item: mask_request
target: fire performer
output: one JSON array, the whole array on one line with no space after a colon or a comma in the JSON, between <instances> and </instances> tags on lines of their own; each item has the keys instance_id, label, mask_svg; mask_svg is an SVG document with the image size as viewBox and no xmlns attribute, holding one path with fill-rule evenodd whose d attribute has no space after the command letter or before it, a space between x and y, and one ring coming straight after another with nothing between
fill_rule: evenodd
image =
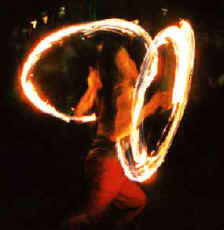
<instances>
[{"instance_id":1,"label":"fire performer","mask_svg":"<svg viewBox=\"0 0 224 230\"><path fill-rule=\"evenodd\" d=\"M130 134L131 116L132 97L136 80L138 76L138 68L125 47L113 41L108 44L106 43L99 45L98 49L101 50L99 60L97 67L89 67L88 84L88 88L75 109L75 116L81 116L88 112L95 104L97 117L97 127L96 136L85 162L85 167L86 175L91 184L89 197L84 208L81 213L72 217L68 220L68 225L70 229L78 229L83 225L88 225L98 222L104 213L108 210L109 206L113 205L120 209L123 213L116 221L115 226L116 229L125 229L142 211L147 203L147 198L145 194L137 183L128 179L125 175L116 153L115 144L116 140L126 137ZM153 112L159 107L167 107L164 93L159 92L155 94L143 110L140 121Z\"/></svg>"}]
</instances>

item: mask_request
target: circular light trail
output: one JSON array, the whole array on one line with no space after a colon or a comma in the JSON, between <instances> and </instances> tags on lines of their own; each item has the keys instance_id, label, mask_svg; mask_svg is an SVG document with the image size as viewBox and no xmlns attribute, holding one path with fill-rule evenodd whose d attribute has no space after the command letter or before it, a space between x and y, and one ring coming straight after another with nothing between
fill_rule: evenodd
<instances>
[{"instance_id":1,"label":"circular light trail","mask_svg":"<svg viewBox=\"0 0 224 230\"><path fill-rule=\"evenodd\" d=\"M171 144L183 115L184 110L188 99L194 60L194 50L195 46L194 33L189 23L185 20L181 20L178 25L168 27L157 34L153 40L143 28L135 23L120 19L108 19L104 20L68 26L60 29L42 38L40 42L33 47L29 53L23 64L21 73L19 77L20 83L24 94L31 103L42 112L49 114L68 122L72 120L85 123L96 120L95 114L80 117L70 116L60 112L43 97L34 86L32 82L33 69L44 53L51 49L55 44L72 35L81 35L84 39L94 36L99 31L106 31L122 35L126 35L132 38L137 37L141 37L144 43L146 49L146 53L141 66L139 76L135 86L133 97L131 131L128 139L122 140L117 140L116 146L119 159L127 177L135 181L142 182L148 180L160 166L164 160L167 153L168 149ZM153 156L142 143L140 137L141 130L138 125L138 121L143 105L146 92L157 73L158 65L158 48L167 43L171 43L174 49L176 59L175 80L172 97L172 110L171 115L168 121L169 125L165 126L164 130L169 129L163 141L159 146L157 154ZM133 160L132 162L128 161L126 152L129 147L129 154Z\"/></svg>"}]
</instances>

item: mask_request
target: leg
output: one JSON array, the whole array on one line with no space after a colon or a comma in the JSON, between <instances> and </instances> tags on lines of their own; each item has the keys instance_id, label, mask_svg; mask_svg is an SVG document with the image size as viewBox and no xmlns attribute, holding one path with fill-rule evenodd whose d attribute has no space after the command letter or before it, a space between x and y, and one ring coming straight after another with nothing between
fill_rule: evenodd
<instances>
[{"instance_id":1,"label":"leg","mask_svg":"<svg viewBox=\"0 0 224 230\"><path fill-rule=\"evenodd\" d=\"M110 205L112 202L118 195L125 180L124 173L123 175L123 170L118 159L114 156L106 156L108 157L103 157L103 159L99 159L98 163L97 174L94 176L93 181L92 189L90 195L90 199L88 203L87 209L88 215L90 220L94 221L98 220Z\"/></svg>"},{"instance_id":2,"label":"leg","mask_svg":"<svg viewBox=\"0 0 224 230\"><path fill-rule=\"evenodd\" d=\"M107 156L100 157L94 158L94 161L90 160L88 166L95 169L91 171L92 177L91 187L89 199L86 206L82 212L78 215L71 218L69 220L70 229L79 229L78 226L88 224L96 224L115 198L117 197L125 180L126 179L119 161L114 154L107 154ZM93 167L90 165L93 164Z\"/></svg>"},{"instance_id":3,"label":"leg","mask_svg":"<svg viewBox=\"0 0 224 230\"><path fill-rule=\"evenodd\" d=\"M139 215L146 205L147 203L147 198L145 194L141 189L138 184L126 178L124 183L123 184L119 194L114 202L114 205L118 207L119 209L124 210L124 214L121 217L116 223L117 229L124 229L124 226L128 225L130 223Z\"/></svg>"}]
</instances>

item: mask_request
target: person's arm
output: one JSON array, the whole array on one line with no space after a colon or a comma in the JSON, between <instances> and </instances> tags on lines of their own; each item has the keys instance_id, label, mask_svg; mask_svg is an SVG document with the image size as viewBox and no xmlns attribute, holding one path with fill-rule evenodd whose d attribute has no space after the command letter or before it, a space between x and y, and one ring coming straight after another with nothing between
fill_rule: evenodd
<instances>
[{"instance_id":1,"label":"person's arm","mask_svg":"<svg viewBox=\"0 0 224 230\"><path fill-rule=\"evenodd\" d=\"M102 89L102 83L101 83L98 70L97 70L92 67L89 68L88 84L88 88L80 100L74 111L76 117L77 116L81 116L91 109L95 102L97 94L97 92L101 87Z\"/></svg>"},{"instance_id":2,"label":"person's arm","mask_svg":"<svg viewBox=\"0 0 224 230\"><path fill-rule=\"evenodd\" d=\"M156 112L156 110L160 107L162 112L167 110L169 109L171 104L170 101L170 93L167 91L159 91L155 93L147 104L145 105L144 106L141 111L140 114L138 121L138 125L147 117L151 115Z\"/></svg>"}]
</instances>

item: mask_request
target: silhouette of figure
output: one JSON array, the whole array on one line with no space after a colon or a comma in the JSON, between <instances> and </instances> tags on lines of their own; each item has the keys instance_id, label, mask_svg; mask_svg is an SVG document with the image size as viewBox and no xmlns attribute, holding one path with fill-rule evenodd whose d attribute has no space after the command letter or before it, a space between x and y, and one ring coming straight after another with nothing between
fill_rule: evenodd
<instances>
[{"instance_id":1,"label":"silhouette of figure","mask_svg":"<svg viewBox=\"0 0 224 230\"><path fill-rule=\"evenodd\" d=\"M89 194L85 207L79 214L72 217L67 221L71 229L78 229L83 224L89 225L99 222L103 215L108 209L112 205L122 211L122 215L116 220L115 229L125 229L142 211L147 203L147 197L143 191L137 183L128 179L125 175L116 153L115 144L116 140L127 137L130 133L132 97L136 80L138 76L138 71L135 63L124 46L113 41L98 45L98 49L101 50L97 67L89 67L88 84L88 88L78 104L75 111L76 116L84 115L88 111L95 105L96 106L97 126L96 136L94 140L85 162L85 168L86 176L91 183ZM150 102L142 112L141 119L150 113L145 111L155 111L164 97L163 93L158 93L153 96Z\"/></svg>"}]
</instances>

